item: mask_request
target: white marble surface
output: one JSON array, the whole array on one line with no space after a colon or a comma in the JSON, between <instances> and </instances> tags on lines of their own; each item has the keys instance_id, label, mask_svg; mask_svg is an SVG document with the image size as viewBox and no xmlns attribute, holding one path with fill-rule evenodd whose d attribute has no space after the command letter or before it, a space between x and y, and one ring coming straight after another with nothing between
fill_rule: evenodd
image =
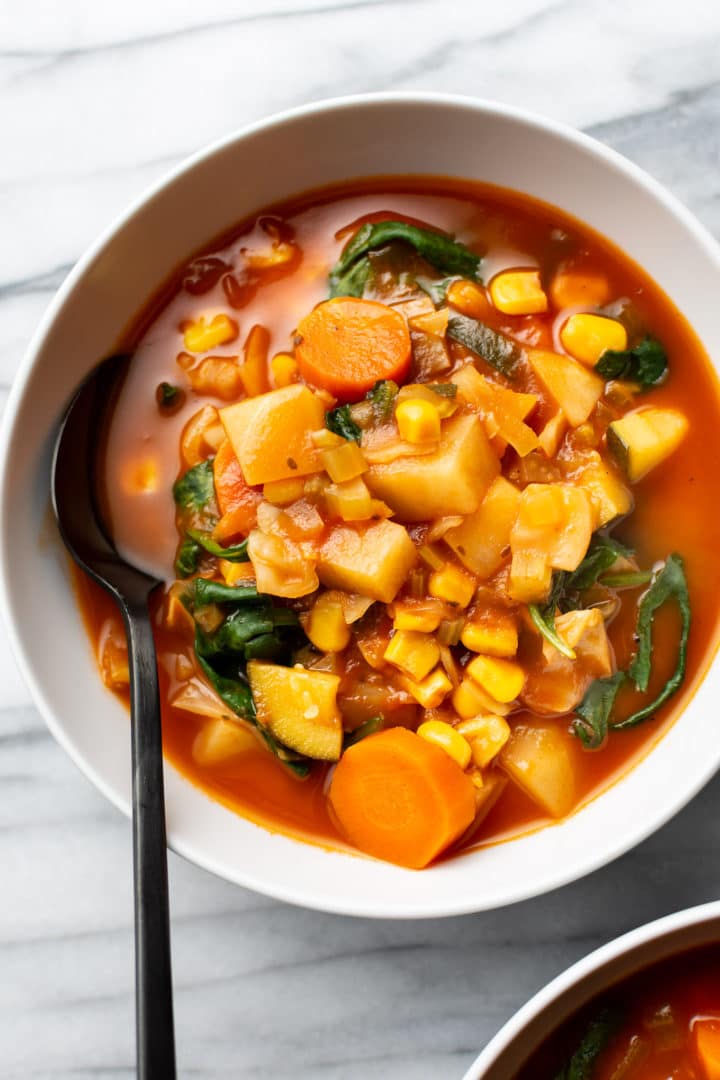
<instances>
[{"instance_id":1,"label":"white marble surface","mask_svg":"<svg viewBox=\"0 0 720 1080\"><path fill-rule=\"evenodd\" d=\"M503 5L467 0L128 0L118 5L95 0L0 0L0 381L4 395L31 333L51 296L85 246L126 204L175 162L210 140L272 111L321 97L379 89L434 89L491 97L526 106L587 129L654 173L720 235L720 7L712 0L517 0ZM484 1042L535 989L590 948L649 918L720 895L720 815L720 782L716 781L679 817L633 853L592 877L539 900L483 916L409 924L344 919L297 910L232 887L170 856L180 1074L189 1078L364 1079L380 1075L397 1080L458 1077ZM0 1077L124 1079L133 1075L132 934L129 827L66 759L47 733L12 663L2 636L0 654Z\"/></svg>"}]
</instances>

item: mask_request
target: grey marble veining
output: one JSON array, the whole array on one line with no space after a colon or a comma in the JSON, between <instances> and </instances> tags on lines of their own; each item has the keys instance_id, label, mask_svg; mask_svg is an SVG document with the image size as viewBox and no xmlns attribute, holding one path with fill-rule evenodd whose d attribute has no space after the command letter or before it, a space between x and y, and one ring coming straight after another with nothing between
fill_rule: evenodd
<instances>
[{"instance_id":1,"label":"grey marble veining","mask_svg":"<svg viewBox=\"0 0 720 1080\"><path fill-rule=\"evenodd\" d=\"M717 236L720 229L720 8L709 0L620 2L616 0L519 0L507 5L448 0L207 0L202 6L181 0L111 5L79 0L0 2L0 237L0 392L4 397L32 331L75 258L116 213L181 157L251 119L315 98L380 89L432 89L493 97L540 111L587 129L650 171L679 196ZM482 1044L532 992L589 949L649 919L720 894L720 782L714 781L683 813L634 852L580 883L504 911L452 920L402 923L348 919L294 909L219 881L172 855L170 864L180 1072L186 1077L291 1080L318 1078L417 1080L459 1077ZM3 633L0 648L0 1071L3 1080L26 1078L115 1080L133 1076L132 911L129 826L85 780L48 735L12 663Z\"/></svg>"}]
</instances>

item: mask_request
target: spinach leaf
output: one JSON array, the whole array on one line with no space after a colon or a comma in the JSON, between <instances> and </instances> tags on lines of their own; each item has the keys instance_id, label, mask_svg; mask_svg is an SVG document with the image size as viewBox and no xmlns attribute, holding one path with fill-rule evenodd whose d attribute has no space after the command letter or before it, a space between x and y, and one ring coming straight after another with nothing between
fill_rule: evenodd
<instances>
[{"instance_id":1,"label":"spinach leaf","mask_svg":"<svg viewBox=\"0 0 720 1080\"><path fill-rule=\"evenodd\" d=\"M191 611L196 607L202 607L211 604L229 604L236 605L248 603L266 603L266 598L258 594L256 584L251 581L235 586L230 586L223 583L203 578L197 578L192 583L188 595L189 601L188 606Z\"/></svg>"},{"instance_id":2,"label":"spinach leaf","mask_svg":"<svg viewBox=\"0 0 720 1080\"><path fill-rule=\"evenodd\" d=\"M359 284L352 272L355 265L372 251L395 241L402 241L410 245L428 262L442 273L458 275L478 281L481 257L462 244L447 235L399 221L384 221L373 224L369 222L361 226L342 251L340 258L330 274L330 297L345 295L362 295L362 291L343 292L347 288L357 289ZM367 278L368 271L358 272L363 288Z\"/></svg>"},{"instance_id":3,"label":"spinach leaf","mask_svg":"<svg viewBox=\"0 0 720 1080\"><path fill-rule=\"evenodd\" d=\"M398 385L392 380L378 380L373 387L366 395L366 399L372 403L374 417L380 421L385 421L392 415L395 399L399 391Z\"/></svg>"},{"instance_id":4,"label":"spinach leaf","mask_svg":"<svg viewBox=\"0 0 720 1080\"><path fill-rule=\"evenodd\" d=\"M624 571L613 574L606 573L601 575L598 580L600 584L610 588L618 589L631 588L646 584L652 579L652 571Z\"/></svg>"},{"instance_id":5,"label":"spinach leaf","mask_svg":"<svg viewBox=\"0 0 720 1080\"><path fill-rule=\"evenodd\" d=\"M610 1007L604 1007L589 1023L579 1046L567 1063L556 1076L555 1080L591 1080L595 1073L595 1068L599 1058L619 1026L621 1017L618 1011Z\"/></svg>"},{"instance_id":6,"label":"spinach leaf","mask_svg":"<svg viewBox=\"0 0 720 1080\"><path fill-rule=\"evenodd\" d=\"M176 503L182 510L201 509L214 497L214 487L212 458L196 465L186 472L173 486L173 496Z\"/></svg>"},{"instance_id":7,"label":"spinach leaf","mask_svg":"<svg viewBox=\"0 0 720 1080\"><path fill-rule=\"evenodd\" d=\"M668 369L667 355L663 346L658 340L647 335L637 346L627 350L606 350L595 365L595 369L604 379L628 379L639 384L644 388L656 385L665 379Z\"/></svg>"},{"instance_id":8,"label":"spinach leaf","mask_svg":"<svg viewBox=\"0 0 720 1080\"><path fill-rule=\"evenodd\" d=\"M213 540L209 533L193 529L187 529L187 536L192 542L210 554L224 559L231 562L243 562L248 561L247 548L247 539L236 545L225 547Z\"/></svg>"},{"instance_id":9,"label":"spinach leaf","mask_svg":"<svg viewBox=\"0 0 720 1080\"><path fill-rule=\"evenodd\" d=\"M640 601L636 629L638 648L627 672L638 690L645 691L648 687L652 664L652 628L656 611L669 600L676 601L681 617L681 632L675 671L655 699L623 720L610 724L615 730L633 727L653 715L657 709L675 693L684 679L687 657L687 645L691 621L691 606L683 562L679 555L671 554L662 567L654 576L652 583Z\"/></svg>"},{"instance_id":10,"label":"spinach leaf","mask_svg":"<svg viewBox=\"0 0 720 1080\"><path fill-rule=\"evenodd\" d=\"M192 537L186 536L179 546L174 565L176 575L180 578L185 578L190 576L197 570L202 549L201 547Z\"/></svg>"},{"instance_id":11,"label":"spinach leaf","mask_svg":"<svg viewBox=\"0 0 720 1080\"><path fill-rule=\"evenodd\" d=\"M362 298L364 294L372 269L372 264L367 256L362 256L346 270L341 272L336 268L331 274L331 297L341 296Z\"/></svg>"},{"instance_id":12,"label":"spinach leaf","mask_svg":"<svg viewBox=\"0 0 720 1080\"><path fill-rule=\"evenodd\" d=\"M569 594L586 589L597 582L603 573L609 569L618 558L627 558L635 554L632 550L612 537L595 532L592 538L585 557L576 569L568 574L565 583L565 593Z\"/></svg>"},{"instance_id":13,"label":"spinach leaf","mask_svg":"<svg viewBox=\"0 0 720 1080\"><path fill-rule=\"evenodd\" d=\"M184 399L184 392L178 387L164 381L157 386L155 395L157 404L160 409L167 412L172 411L182 403Z\"/></svg>"},{"instance_id":14,"label":"spinach leaf","mask_svg":"<svg viewBox=\"0 0 720 1080\"><path fill-rule=\"evenodd\" d=\"M516 367L523 355L522 349L516 342L492 329L483 323L464 315L454 315L449 318L447 332L448 336L461 344L506 376L512 378Z\"/></svg>"},{"instance_id":15,"label":"spinach leaf","mask_svg":"<svg viewBox=\"0 0 720 1080\"><path fill-rule=\"evenodd\" d=\"M619 690L626 677L624 672L620 671L609 677L595 680L590 686L575 711L578 714L572 725L573 734L579 738L586 749L597 749L603 744L607 736L610 716Z\"/></svg>"},{"instance_id":16,"label":"spinach leaf","mask_svg":"<svg viewBox=\"0 0 720 1080\"><path fill-rule=\"evenodd\" d=\"M528 604L528 610L532 621L543 637L561 653L569 659L574 660L576 656L575 652L558 634L555 625L555 605L549 603L541 607L536 604Z\"/></svg>"},{"instance_id":17,"label":"spinach leaf","mask_svg":"<svg viewBox=\"0 0 720 1080\"><path fill-rule=\"evenodd\" d=\"M353 421L350 411L350 406L346 404L338 407L326 413L325 423L328 429L335 434L349 441L360 442L362 434L360 427Z\"/></svg>"}]
</instances>

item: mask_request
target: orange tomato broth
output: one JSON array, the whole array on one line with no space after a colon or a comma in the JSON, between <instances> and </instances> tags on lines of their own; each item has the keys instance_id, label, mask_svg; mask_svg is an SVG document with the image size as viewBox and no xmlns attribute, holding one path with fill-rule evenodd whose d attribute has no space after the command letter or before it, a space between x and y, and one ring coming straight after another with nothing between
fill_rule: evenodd
<instances>
[{"instance_id":1,"label":"orange tomato broth","mask_svg":"<svg viewBox=\"0 0 720 1080\"><path fill-rule=\"evenodd\" d=\"M720 948L712 946L679 955L643 970L602 994L554 1032L516 1075L516 1080L554 1080L579 1045L590 1023L605 1009L612 1010L617 1019L614 1029L591 1074L594 1080L711 1080L717 1075L703 1066L696 1044L699 1024L718 1031L718 1039L712 1038L713 1046L720 1049Z\"/></svg>"},{"instance_id":2,"label":"orange tomato broth","mask_svg":"<svg viewBox=\"0 0 720 1080\"><path fill-rule=\"evenodd\" d=\"M302 254L290 273L271 270L257 292L247 288L241 307L231 310L219 284L200 297L181 290L182 268L160 291L128 331L119 348L135 355L116 406L107 441L106 492L113 532L121 552L170 581L178 537L171 488L179 472L178 443L184 423L203 403L226 404L188 391L185 405L172 416L159 417L154 391L161 381L179 382L176 357L183 349L181 323L205 313L226 310L240 323L240 343L257 322L270 331L269 356L289 349L297 321L328 295L327 274L347 238L362 221L401 215L480 244L487 252L483 265L485 280L504 268L538 265L544 279L560 261L571 257L585 270L599 269L610 280L612 297L629 297L644 324L668 349L670 378L643 401L679 408L691 418L690 430L682 446L662 466L633 487L637 507L613 534L636 548L639 564L646 567L676 550L685 560L693 611L686 678L681 689L652 721L611 736L600 752L587 752L568 730L566 741L576 775L578 806L595 797L647 753L687 704L710 663L717 643L720 524L713 508L715 479L720 473L720 400L714 371L687 322L649 276L606 240L560 211L520 194L469 182L424 178L375 178L307 194L291 202L262 211L202 251L233 262L239 250L259 243L258 218L267 213L289 225ZM174 685L172 657L187 641L160 624L161 596L154 599L166 755L185 777L223 804L263 826L332 847L345 847L327 807L328 766L317 763L307 779L297 780L262 747L199 769L191 749L203 720L168 704ZM484 820L460 844L466 848L509 839L552 820L512 782ZM674 669L678 627L675 611L662 609L655 620L653 673L648 695L654 696ZM120 622L111 602L98 588L77 573L79 601L95 648L112 625L120 633ZM552 314L541 316L497 316L496 328L529 345L553 349ZM626 667L632 655L637 590L608 629L619 668ZM127 469L150 450L159 463L157 490L139 499L126 493ZM624 689L619 699L619 716L649 698ZM238 341L212 350L214 355L237 355ZM518 712L513 722L530 714Z\"/></svg>"}]
</instances>

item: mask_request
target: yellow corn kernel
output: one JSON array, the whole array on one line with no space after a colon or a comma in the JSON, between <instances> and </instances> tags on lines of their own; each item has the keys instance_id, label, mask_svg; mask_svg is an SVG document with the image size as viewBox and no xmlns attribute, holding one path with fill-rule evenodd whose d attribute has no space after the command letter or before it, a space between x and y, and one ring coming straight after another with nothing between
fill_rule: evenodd
<instances>
[{"instance_id":1,"label":"yellow corn kernel","mask_svg":"<svg viewBox=\"0 0 720 1080\"><path fill-rule=\"evenodd\" d=\"M447 563L440 569L435 570L429 575L428 590L431 595L463 608L469 604L475 592L476 580L467 573L451 563Z\"/></svg>"},{"instance_id":2,"label":"yellow corn kernel","mask_svg":"<svg viewBox=\"0 0 720 1080\"><path fill-rule=\"evenodd\" d=\"M298 477L266 482L263 486L263 496L266 501L276 506L286 506L303 497L306 477Z\"/></svg>"},{"instance_id":3,"label":"yellow corn kernel","mask_svg":"<svg viewBox=\"0 0 720 1080\"><path fill-rule=\"evenodd\" d=\"M224 559L219 559L219 569L222 574L226 584L233 586L241 582L250 580L255 577L253 565L249 562L234 562Z\"/></svg>"},{"instance_id":4,"label":"yellow corn kernel","mask_svg":"<svg viewBox=\"0 0 720 1080\"><path fill-rule=\"evenodd\" d=\"M465 647L474 652L496 657L511 658L517 653L518 643L518 634L516 620L510 613L492 613L492 618L472 619L466 622L462 632L460 640Z\"/></svg>"},{"instance_id":5,"label":"yellow corn kernel","mask_svg":"<svg viewBox=\"0 0 720 1080\"><path fill-rule=\"evenodd\" d=\"M611 296L610 285L606 277L598 271L584 270L560 269L553 278L550 287L550 298L555 308L560 310L566 308L582 305L586 307L601 306L607 303Z\"/></svg>"},{"instance_id":6,"label":"yellow corn kernel","mask_svg":"<svg viewBox=\"0 0 720 1080\"><path fill-rule=\"evenodd\" d=\"M342 445L321 451L321 459L325 468L334 483L339 483L354 479L366 471L368 466L361 449L356 442L343 440Z\"/></svg>"},{"instance_id":7,"label":"yellow corn kernel","mask_svg":"<svg viewBox=\"0 0 720 1080\"><path fill-rule=\"evenodd\" d=\"M346 521L362 521L373 517L373 500L368 488L361 476L357 476L353 479L337 484L329 484L324 491L324 498L330 516Z\"/></svg>"},{"instance_id":8,"label":"yellow corn kernel","mask_svg":"<svg viewBox=\"0 0 720 1080\"><path fill-rule=\"evenodd\" d=\"M413 696L420 705L427 709L433 709L439 707L452 689L452 685L442 668L438 667L419 682L406 677L401 680L404 689Z\"/></svg>"},{"instance_id":9,"label":"yellow corn kernel","mask_svg":"<svg viewBox=\"0 0 720 1080\"><path fill-rule=\"evenodd\" d=\"M594 366L606 350L623 350L627 348L627 333L624 326L615 319L593 314L582 313L573 315L565 322L560 333L560 339L564 349L572 356L583 363Z\"/></svg>"},{"instance_id":10,"label":"yellow corn kernel","mask_svg":"<svg viewBox=\"0 0 720 1080\"><path fill-rule=\"evenodd\" d=\"M410 398L401 401L396 407L395 415L401 438L407 442L416 444L440 440L441 424L439 410L433 403L422 398Z\"/></svg>"},{"instance_id":11,"label":"yellow corn kernel","mask_svg":"<svg viewBox=\"0 0 720 1080\"><path fill-rule=\"evenodd\" d=\"M320 594L310 612L305 628L305 632L312 643L321 651L327 653L336 653L342 651L350 641L351 633L344 616L341 593L334 591L328 591Z\"/></svg>"},{"instance_id":12,"label":"yellow corn kernel","mask_svg":"<svg viewBox=\"0 0 720 1080\"><path fill-rule=\"evenodd\" d=\"M189 352L198 353L206 352L219 346L234 341L238 334L238 326L236 322L225 314L218 314L208 323L204 317L198 318L185 327L183 335L184 346Z\"/></svg>"},{"instance_id":13,"label":"yellow corn kernel","mask_svg":"<svg viewBox=\"0 0 720 1080\"><path fill-rule=\"evenodd\" d=\"M525 672L520 665L510 660L482 655L477 655L467 666L466 671L475 682L493 698L500 703L505 704L514 701L522 690L526 680Z\"/></svg>"},{"instance_id":14,"label":"yellow corn kernel","mask_svg":"<svg viewBox=\"0 0 720 1080\"><path fill-rule=\"evenodd\" d=\"M395 603L394 610L393 629L398 630L408 630L429 633L434 632L440 624L443 614L439 605L435 608L421 604L414 605Z\"/></svg>"},{"instance_id":15,"label":"yellow corn kernel","mask_svg":"<svg viewBox=\"0 0 720 1080\"><path fill-rule=\"evenodd\" d=\"M417 730L418 736L439 747L443 750L458 764L461 769L465 770L470 763L472 755L470 743L455 729L449 724L439 721L430 720L421 724Z\"/></svg>"},{"instance_id":16,"label":"yellow corn kernel","mask_svg":"<svg viewBox=\"0 0 720 1080\"><path fill-rule=\"evenodd\" d=\"M547 297L541 286L539 272L535 270L502 272L493 278L489 287L490 295L494 306L503 313L514 315L525 315L545 312L548 308Z\"/></svg>"},{"instance_id":17,"label":"yellow corn kernel","mask_svg":"<svg viewBox=\"0 0 720 1080\"><path fill-rule=\"evenodd\" d=\"M465 677L453 692L452 701L453 706L458 715L464 718L471 718L483 713L491 713L499 715L505 715L510 712L511 706L496 701L489 695L475 682L469 677Z\"/></svg>"},{"instance_id":18,"label":"yellow corn kernel","mask_svg":"<svg viewBox=\"0 0 720 1080\"><path fill-rule=\"evenodd\" d=\"M294 357L290 354L281 352L274 355L270 362L271 380L274 388L280 388L288 386L296 381L298 377L298 365Z\"/></svg>"},{"instance_id":19,"label":"yellow corn kernel","mask_svg":"<svg viewBox=\"0 0 720 1080\"><path fill-rule=\"evenodd\" d=\"M384 653L384 659L396 667L416 682L421 682L438 663L440 656L439 646L435 639L428 634L419 632L401 630L394 633Z\"/></svg>"},{"instance_id":20,"label":"yellow corn kernel","mask_svg":"<svg viewBox=\"0 0 720 1080\"><path fill-rule=\"evenodd\" d=\"M507 722L503 717L491 714L478 716L464 721L455 728L471 745L473 763L479 768L485 768L498 754L510 737L511 730Z\"/></svg>"}]
</instances>

